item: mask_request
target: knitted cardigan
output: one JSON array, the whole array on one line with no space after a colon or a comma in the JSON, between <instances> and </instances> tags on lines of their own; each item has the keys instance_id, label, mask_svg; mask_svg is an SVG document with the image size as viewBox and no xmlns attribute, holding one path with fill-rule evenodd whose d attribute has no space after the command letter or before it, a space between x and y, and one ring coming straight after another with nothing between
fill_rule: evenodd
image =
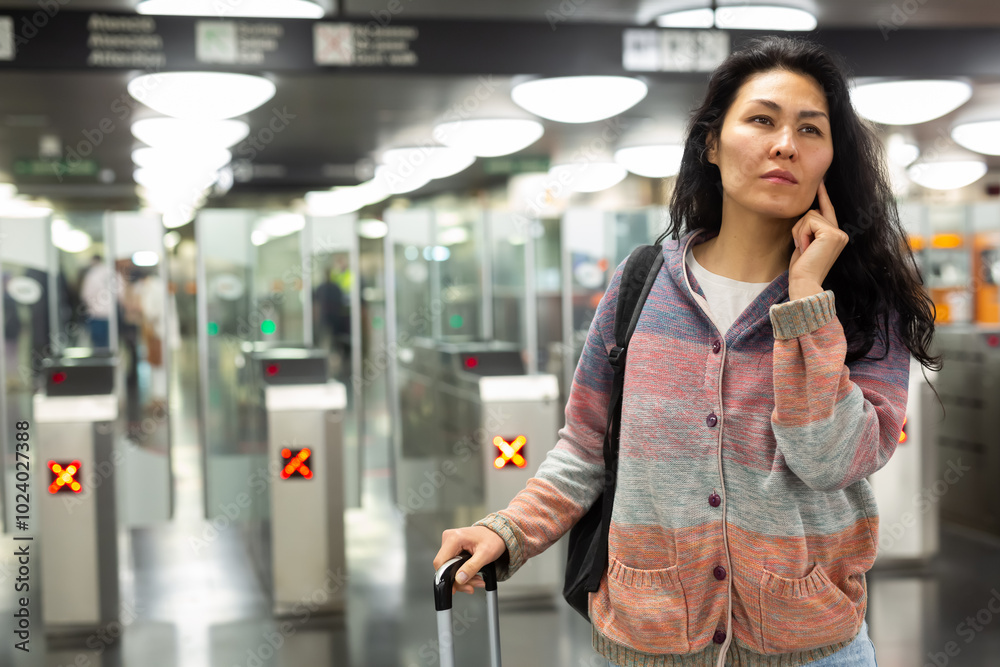
<instances>
[{"instance_id":1,"label":"knitted cardigan","mask_svg":"<svg viewBox=\"0 0 1000 667\"><path fill-rule=\"evenodd\" d=\"M889 346L879 339L866 357L845 365L846 342L832 290L788 302L788 271L774 279L722 336L711 320L704 294L683 261L688 246L712 236L699 230L664 244L664 262L642 311L629 347L624 389L618 481L609 541L609 566L597 591L588 598L595 650L621 667L686 666L794 667L828 656L847 645L859 632L867 607L866 575L876 556L878 519L874 495L866 478L886 464L898 443L906 408L910 354L899 336L897 316L890 321ZM583 515L602 490L604 429L613 373L606 356L614 343L612 323L624 261L618 268L596 312L575 374L558 443L510 506L479 521L503 537L509 554L497 573L502 580L557 541Z\"/></svg>"}]
</instances>

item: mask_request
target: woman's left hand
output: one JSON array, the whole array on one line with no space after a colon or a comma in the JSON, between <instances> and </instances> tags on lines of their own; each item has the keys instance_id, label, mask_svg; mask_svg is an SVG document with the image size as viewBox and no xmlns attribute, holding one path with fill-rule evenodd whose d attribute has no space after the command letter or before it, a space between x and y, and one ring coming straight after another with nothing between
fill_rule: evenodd
<instances>
[{"instance_id":1,"label":"woman's left hand","mask_svg":"<svg viewBox=\"0 0 1000 667\"><path fill-rule=\"evenodd\" d=\"M810 209L793 227L792 234L796 247L789 262L789 301L823 292L822 284L834 263L849 240L849 236L839 228L834 210L823 180L818 190L819 211Z\"/></svg>"}]
</instances>

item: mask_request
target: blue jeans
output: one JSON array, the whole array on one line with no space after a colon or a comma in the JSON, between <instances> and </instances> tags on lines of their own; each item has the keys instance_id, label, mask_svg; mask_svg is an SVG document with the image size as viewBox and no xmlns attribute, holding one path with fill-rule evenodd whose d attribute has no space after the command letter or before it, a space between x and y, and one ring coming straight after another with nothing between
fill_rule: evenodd
<instances>
[{"instance_id":1,"label":"blue jeans","mask_svg":"<svg viewBox=\"0 0 1000 667\"><path fill-rule=\"evenodd\" d=\"M835 653L819 660L808 663L811 667L877 667L875 648L869 636L867 623L864 621L857 637L848 645ZM609 662L609 667L617 667Z\"/></svg>"}]
</instances>

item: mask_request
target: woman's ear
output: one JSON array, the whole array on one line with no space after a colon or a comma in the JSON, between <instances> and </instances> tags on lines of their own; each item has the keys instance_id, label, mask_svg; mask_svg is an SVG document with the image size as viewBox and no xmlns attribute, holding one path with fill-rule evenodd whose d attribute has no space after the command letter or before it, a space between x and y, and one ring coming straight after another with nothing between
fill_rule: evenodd
<instances>
[{"instance_id":1,"label":"woman's ear","mask_svg":"<svg viewBox=\"0 0 1000 667\"><path fill-rule=\"evenodd\" d=\"M716 139L714 133L710 132L706 137L706 150L705 155L708 162L718 166L716 158Z\"/></svg>"}]
</instances>

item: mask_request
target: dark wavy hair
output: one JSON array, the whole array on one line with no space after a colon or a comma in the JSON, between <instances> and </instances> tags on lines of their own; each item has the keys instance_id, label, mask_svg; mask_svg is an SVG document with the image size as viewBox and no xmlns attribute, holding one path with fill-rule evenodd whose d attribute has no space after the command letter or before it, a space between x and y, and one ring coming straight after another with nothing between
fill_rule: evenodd
<instances>
[{"instance_id":1,"label":"dark wavy hair","mask_svg":"<svg viewBox=\"0 0 1000 667\"><path fill-rule=\"evenodd\" d=\"M770 36L751 40L731 55L713 72L704 101L689 120L681 165L669 206L670 223L657 242L695 230L720 231L722 216L722 193L720 169L706 159L708 136L720 137L724 118L743 84L753 75L774 70L785 70L813 78L824 92L829 107L834 157L824 180L840 226L851 237L824 281L823 288L835 292L837 315L846 333L848 362L865 357L878 336L888 354L890 317L898 312L901 337L912 355L930 370L941 370L941 356L932 357L929 350L934 334L935 306L925 290L899 217L885 161L884 147L873 124L857 115L850 101L847 67L840 57L806 39Z\"/></svg>"}]
</instances>

